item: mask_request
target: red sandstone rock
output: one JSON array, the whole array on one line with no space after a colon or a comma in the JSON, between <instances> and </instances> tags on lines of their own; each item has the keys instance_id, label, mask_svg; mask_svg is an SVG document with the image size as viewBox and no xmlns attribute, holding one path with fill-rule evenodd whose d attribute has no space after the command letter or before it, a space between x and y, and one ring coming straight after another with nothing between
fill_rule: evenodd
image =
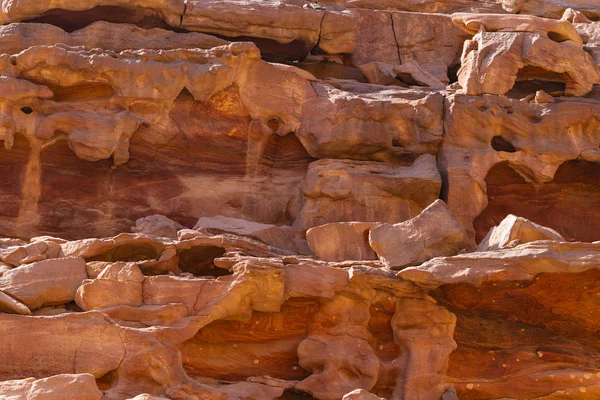
<instances>
[{"instance_id":1,"label":"red sandstone rock","mask_svg":"<svg viewBox=\"0 0 600 400\"><path fill-rule=\"evenodd\" d=\"M33 378L11 381L5 381L0 383L0 396L5 399L9 400L13 399L42 400L100 400L102 397L102 393L97 387L93 376L89 374L64 374L36 380Z\"/></svg>"},{"instance_id":2,"label":"red sandstone rock","mask_svg":"<svg viewBox=\"0 0 600 400\"><path fill-rule=\"evenodd\" d=\"M483 240L479 244L477 251L486 251L500 249L538 240L546 240L565 241L563 237L555 231L549 228L544 227L522 218L513 215L509 215L497 226L491 229Z\"/></svg>"},{"instance_id":3,"label":"red sandstone rock","mask_svg":"<svg viewBox=\"0 0 600 400\"><path fill-rule=\"evenodd\" d=\"M381 224L372 228L369 233L369 243L387 267L398 269L412 265L416 265L435 257L453 255L469 247L469 242L467 233L453 215L446 204L441 200L437 200L426 208L417 216L407 221L397 224Z\"/></svg>"},{"instance_id":4,"label":"red sandstone rock","mask_svg":"<svg viewBox=\"0 0 600 400\"><path fill-rule=\"evenodd\" d=\"M0 227L0 369L0 397L10 399L291 399L299 396L335 400L357 398L405 400L600 398L598 282L600 205L600 132L599 115L600 9L594 0L284 0L277 2L253 0L50 0L0 1ZM455 255L461 248L476 248L480 251Z\"/></svg>"},{"instance_id":5,"label":"red sandstone rock","mask_svg":"<svg viewBox=\"0 0 600 400\"><path fill-rule=\"evenodd\" d=\"M308 243L311 250L319 259L327 261L362 260L368 260L377 259L377 256L369 244L368 239L369 231L379 223L341 222L327 224L311 228L306 233Z\"/></svg>"}]
</instances>

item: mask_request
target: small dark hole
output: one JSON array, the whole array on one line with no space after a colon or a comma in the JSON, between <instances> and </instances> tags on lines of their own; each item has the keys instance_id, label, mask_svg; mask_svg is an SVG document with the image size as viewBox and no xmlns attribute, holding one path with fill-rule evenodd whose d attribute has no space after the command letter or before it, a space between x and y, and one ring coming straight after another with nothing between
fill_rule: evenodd
<instances>
[{"instance_id":1,"label":"small dark hole","mask_svg":"<svg viewBox=\"0 0 600 400\"><path fill-rule=\"evenodd\" d=\"M452 66L448 68L448 74L449 82L450 84L454 83L458 81L458 72L461 66L459 63L458 65Z\"/></svg>"},{"instance_id":2,"label":"small dark hole","mask_svg":"<svg viewBox=\"0 0 600 400\"><path fill-rule=\"evenodd\" d=\"M492 138L491 144L493 149L497 151L501 151L511 153L517 152L517 149L510 143L500 136L496 136Z\"/></svg>"},{"instance_id":3,"label":"small dark hole","mask_svg":"<svg viewBox=\"0 0 600 400\"><path fill-rule=\"evenodd\" d=\"M34 111L33 110L32 108L27 106L28 107L23 107L22 106L21 111L26 114L30 114Z\"/></svg>"},{"instance_id":4,"label":"small dark hole","mask_svg":"<svg viewBox=\"0 0 600 400\"><path fill-rule=\"evenodd\" d=\"M11 65L15 66L17 65L17 61L16 57L11 57L10 60Z\"/></svg>"},{"instance_id":5,"label":"small dark hole","mask_svg":"<svg viewBox=\"0 0 600 400\"><path fill-rule=\"evenodd\" d=\"M280 123L278 119L276 118L271 118L267 123L268 127L274 132L275 132L279 129Z\"/></svg>"}]
</instances>

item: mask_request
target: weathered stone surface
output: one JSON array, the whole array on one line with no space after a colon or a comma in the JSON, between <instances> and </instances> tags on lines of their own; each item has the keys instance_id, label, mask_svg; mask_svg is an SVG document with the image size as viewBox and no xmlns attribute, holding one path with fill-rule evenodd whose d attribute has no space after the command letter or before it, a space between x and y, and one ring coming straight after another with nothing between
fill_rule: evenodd
<instances>
[{"instance_id":1,"label":"weathered stone surface","mask_svg":"<svg viewBox=\"0 0 600 400\"><path fill-rule=\"evenodd\" d=\"M231 218L219 216L213 217L203 217L199 219L194 227L195 230L216 234L226 232L232 233L243 236L247 236L261 241L271 246L302 254L306 253L306 246L298 236L291 226L279 226L268 224L263 224L236 218Z\"/></svg>"},{"instance_id":2,"label":"weathered stone surface","mask_svg":"<svg viewBox=\"0 0 600 400\"><path fill-rule=\"evenodd\" d=\"M586 194L577 199L575 204L583 204L589 199L591 205L579 209L570 204L551 212L549 219L541 218L548 213L541 210L539 201L528 204L526 199L534 197L537 190L533 189L521 200L515 200L513 190L511 202L516 201L514 210L507 212L507 206L503 206L494 222L487 222L483 231L478 233L478 239L483 238L492 226L498 225L505 216L511 213L523 216L535 222L554 229L569 240L583 239L589 241L598 240L595 227L598 193L593 180L586 178L599 160L600 126L595 116L600 104L592 100L577 99L543 104L526 103L516 100L486 95L480 97L456 95L448 98L444 140L438 160L442 176L447 177L448 185L443 197L458 220L473 233L472 222L488 206L486 175L494 168L510 167L511 176L503 169L503 177L497 184L506 189L514 180L514 176L534 185L550 184L563 163L569 172L559 180L564 182L577 181L576 187L584 188ZM576 194L577 190L559 190L556 196L549 204L559 203L566 193ZM578 160L573 164L569 164L568 160Z\"/></svg>"},{"instance_id":3,"label":"weathered stone surface","mask_svg":"<svg viewBox=\"0 0 600 400\"><path fill-rule=\"evenodd\" d=\"M141 233L153 236L168 237L166 238L176 239L178 231L185 228L184 226L162 215L153 215L136 220L136 225L131 227L132 232Z\"/></svg>"},{"instance_id":4,"label":"weathered stone surface","mask_svg":"<svg viewBox=\"0 0 600 400\"><path fill-rule=\"evenodd\" d=\"M327 224L311 228L306 233L308 244L311 250L319 259L327 261L362 260L370 260L377 259L377 256L369 244L368 238L370 229L380 224L376 223L346 222Z\"/></svg>"},{"instance_id":5,"label":"weathered stone surface","mask_svg":"<svg viewBox=\"0 0 600 400\"><path fill-rule=\"evenodd\" d=\"M31 309L36 309L46 305L62 304L74 300L77 289L87 277L84 259L71 257L40 261L9 270L0 277L0 290L13 297L26 305Z\"/></svg>"},{"instance_id":6,"label":"weathered stone surface","mask_svg":"<svg viewBox=\"0 0 600 400\"><path fill-rule=\"evenodd\" d=\"M417 267L407 268L397 274L402 277L418 284L438 286L445 283L467 282L477 284L492 281L522 281L534 279L536 275L543 273L575 273L582 272L595 267L595 263L600 256L600 242L588 243L576 243L545 241L522 244L513 248L484 252L477 252L451 257L444 257L431 260ZM470 260L478 260L475 268L469 265Z\"/></svg>"},{"instance_id":7,"label":"weathered stone surface","mask_svg":"<svg viewBox=\"0 0 600 400\"><path fill-rule=\"evenodd\" d=\"M12 266L17 266L47 259L53 258L57 258L63 255L61 248L59 244L47 241L35 241L26 245L19 244L15 246L11 246L0 249L0 260Z\"/></svg>"},{"instance_id":8,"label":"weathered stone surface","mask_svg":"<svg viewBox=\"0 0 600 400\"><path fill-rule=\"evenodd\" d=\"M0 299L0 397L10 399L193 399L218 400L311 398L335 400L357 398L405 400L600 398L599 330L600 116L600 7L595 0L157 0L20 0L0 0Z\"/></svg>"},{"instance_id":9,"label":"weathered stone surface","mask_svg":"<svg viewBox=\"0 0 600 400\"><path fill-rule=\"evenodd\" d=\"M436 200L416 217L396 225L384 224L373 227L369 233L369 243L386 266L393 268L401 268L412 265L416 265L435 257L453 255L469 247L469 239L466 231L455 218L446 204L441 200Z\"/></svg>"},{"instance_id":10,"label":"weathered stone surface","mask_svg":"<svg viewBox=\"0 0 600 400\"><path fill-rule=\"evenodd\" d=\"M31 310L24 304L12 297L3 292L0 292L0 311L2 312L18 314L25 315L31 315Z\"/></svg>"},{"instance_id":11,"label":"weathered stone surface","mask_svg":"<svg viewBox=\"0 0 600 400\"><path fill-rule=\"evenodd\" d=\"M517 78L565 81L565 94L572 96L583 96L592 90L593 85L600 82L600 71L597 64L588 53L583 50L581 38L571 23L565 20L557 21L530 16L514 16L491 14L453 14L452 19L455 24L465 31L473 35L473 39L465 42L461 62L461 68L458 74L459 84L467 94L505 94L513 87Z\"/></svg>"},{"instance_id":12,"label":"weathered stone surface","mask_svg":"<svg viewBox=\"0 0 600 400\"><path fill-rule=\"evenodd\" d=\"M133 263L118 262L106 266L94 280L85 280L78 289L76 294L75 301L79 307L86 311L96 309L104 308L116 305L124 305L139 306L143 303L142 294L142 284L144 280L144 276L137 265Z\"/></svg>"},{"instance_id":13,"label":"weathered stone surface","mask_svg":"<svg viewBox=\"0 0 600 400\"><path fill-rule=\"evenodd\" d=\"M10 400L24 399L31 400L100 400L102 397L102 393L98 388L95 380L93 376L89 374L64 374L36 380L34 378L12 381L5 381L0 383L0 395L3 399Z\"/></svg>"},{"instance_id":14,"label":"weathered stone surface","mask_svg":"<svg viewBox=\"0 0 600 400\"><path fill-rule=\"evenodd\" d=\"M494 250L511 247L521 244L539 240L543 240L566 241L563 237L551 228L544 227L528 220L511 214L506 217L499 225L491 229L483 240L479 244L477 251L485 251Z\"/></svg>"},{"instance_id":15,"label":"weathered stone surface","mask_svg":"<svg viewBox=\"0 0 600 400\"><path fill-rule=\"evenodd\" d=\"M167 30L157 28L153 29L144 29L131 24L118 24L102 21L97 21L81 29L71 32L67 32L56 26L39 23L16 23L0 26L0 44L4 52L8 54L16 54L30 47L42 45L52 46L59 43L75 47L80 46L90 50L95 47L119 52L130 49L165 49L188 48L200 48L207 49L228 44L228 41L199 33L190 33L180 34Z\"/></svg>"},{"instance_id":16,"label":"weathered stone surface","mask_svg":"<svg viewBox=\"0 0 600 400\"><path fill-rule=\"evenodd\" d=\"M415 160L411 166L396 166L382 163L341 160L321 160L311 164L305 180L300 187L301 199L301 207L294 226L302 230L327 223L345 221L376 222L378 221L392 223L404 221L417 215L426 207L438 198L441 183L433 156L423 155Z\"/></svg>"},{"instance_id":17,"label":"weathered stone surface","mask_svg":"<svg viewBox=\"0 0 600 400\"><path fill-rule=\"evenodd\" d=\"M422 69L443 83L449 83L448 68L459 64L460 53L466 36L453 24L450 16L438 14L423 14L404 12L392 12L391 16L393 20L395 39L398 45L401 64L412 60L418 63Z\"/></svg>"},{"instance_id":18,"label":"weathered stone surface","mask_svg":"<svg viewBox=\"0 0 600 400\"><path fill-rule=\"evenodd\" d=\"M392 160L410 154L436 153L442 138L442 96L436 93L413 90L407 90L339 81L327 83L320 82L312 84L318 96L316 101L307 103L304 108L306 117L302 122L296 134L311 155L318 158L340 158L374 160Z\"/></svg>"}]
</instances>

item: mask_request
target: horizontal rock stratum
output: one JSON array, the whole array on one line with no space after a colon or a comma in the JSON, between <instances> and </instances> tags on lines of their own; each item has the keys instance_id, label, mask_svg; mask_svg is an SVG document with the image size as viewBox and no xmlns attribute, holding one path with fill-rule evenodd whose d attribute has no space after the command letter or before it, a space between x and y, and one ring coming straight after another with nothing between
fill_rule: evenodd
<instances>
[{"instance_id":1,"label":"horizontal rock stratum","mask_svg":"<svg viewBox=\"0 0 600 400\"><path fill-rule=\"evenodd\" d=\"M599 399L600 393L600 3L594 0L65 0L0 0L0 400L309 400L384 400Z\"/></svg>"}]
</instances>

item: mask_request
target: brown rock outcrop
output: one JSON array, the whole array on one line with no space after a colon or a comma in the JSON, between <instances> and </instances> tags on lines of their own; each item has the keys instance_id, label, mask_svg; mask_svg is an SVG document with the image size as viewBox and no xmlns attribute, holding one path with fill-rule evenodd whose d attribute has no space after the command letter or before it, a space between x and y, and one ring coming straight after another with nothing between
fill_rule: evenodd
<instances>
[{"instance_id":1,"label":"brown rock outcrop","mask_svg":"<svg viewBox=\"0 0 600 400\"><path fill-rule=\"evenodd\" d=\"M474 35L473 39L465 42L461 62L461 68L458 73L458 81L466 94L475 95L487 93L492 94L505 94L513 87L517 79L536 79L552 81L556 80L565 82L565 94L571 96L582 96L590 92L595 84L600 83L600 71L595 61L581 46L583 41L570 22L565 20L557 21L530 16L512 16L493 14L454 14L452 18L454 23L465 31Z\"/></svg>"},{"instance_id":2,"label":"brown rock outcrop","mask_svg":"<svg viewBox=\"0 0 600 400\"><path fill-rule=\"evenodd\" d=\"M339 222L337 223L331 223L311 228L306 232L307 241L311 251L321 260L330 261L359 260L372 260L377 259L377 255L371 247L368 239L370 230L380 224L365 222Z\"/></svg>"},{"instance_id":3,"label":"brown rock outcrop","mask_svg":"<svg viewBox=\"0 0 600 400\"><path fill-rule=\"evenodd\" d=\"M151 0L20 0L0 0L0 261L0 399L207 400L375 399L408 400L599 398L600 264L600 91L600 9L594 0Z\"/></svg>"},{"instance_id":4,"label":"brown rock outcrop","mask_svg":"<svg viewBox=\"0 0 600 400\"><path fill-rule=\"evenodd\" d=\"M5 272L0 277L0 290L20 301L31 309L36 309L46 305L51 305L65 303L74 300L77 289L87 277L84 259L73 257L71 258L57 258L36 262L18 267Z\"/></svg>"},{"instance_id":5,"label":"brown rock outcrop","mask_svg":"<svg viewBox=\"0 0 600 400\"><path fill-rule=\"evenodd\" d=\"M93 376L89 374L62 374L38 380L31 378L21 380L5 381L0 384L0 396L5 399L10 400L14 399L39 400L100 400L102 397L102 393L97 387Z\"/></svg>"},{"instance_id":6,"label":"brown rock outcrop","mask_svg":"<svg viewBox=\"0 0 600 400\"><path fill-rule=\"evenodd\" d=\"M433 155L424 155L417 158L411 166L397 166L376 162L341 160L319 160L310 165L306 178L300 187L299 211L294 226L301 230L331 222L351 221L370 222L386 222L391 223L404 221L417 215L426 207L438 198L441 182Z\"/></svg>"},{"instance_id":7,"label":"brown rock outcrop","mask_svg":"<svg viewBox=\"0 0 600 400\"><path fill-rule=\"evenodd\" d=\"M416 217L398 224L381 224L372 228L369 232L369 244L388 268L399 269L412 265L418 265L434 257L454 255L470 246L467 232L454 217L446 204L441 200L436 200Z\"/></svg>"},{"instance_id":8,"label":"brown rock outcrop","mask_svg":"<svg viewBox=\"0 0 600 400\"><path fill-rule=\"evenodd\" d=\"M559 167L569 161L588 162L592 170L598 161L600 141L600 131L596 117L598 102L581 99L564 100L554 103L533 104L486 94L482 97L455 95L448 98L446 106L451 112L446 117L444 141L438 161L442 174L449 183L444 195L450 208L459 221L470 231L472 222L488 206L486 176L494 166L508 166L527 182L539 187L552 181ZM545 220L529 215L537 210L523 211L523 203L519 203L521 213L516 209L512 212L554 229L565 236L569 222L564 223L561 218ZM562 213L575 215L582 211L588 220L596 221L597 192L593 189L594 185L590 180L590 207L579 210L567 206ZM580 237L585 240L596 240L592 221L588 227L586 223L568 229L571 238ZM477 236L482 239L490 228L498 224L509 213L504 206L502 215Z\"/></svg>"},{"instance_id":9,"label":"brown rock outcrop","mask_svg":"<svg viewBox=\"0 0 600 400\"><path fill-rule=\"evenodd\" d=\"M517 217L511 214L506 217L499 225L491 229L483 240L479 244L477 251L485 251L494 250L511 247L521 244L539 240L552 240L561 242L566 240L562 236L552 229L540 225L523 218Z\"/></svg>"}]
</instances>

